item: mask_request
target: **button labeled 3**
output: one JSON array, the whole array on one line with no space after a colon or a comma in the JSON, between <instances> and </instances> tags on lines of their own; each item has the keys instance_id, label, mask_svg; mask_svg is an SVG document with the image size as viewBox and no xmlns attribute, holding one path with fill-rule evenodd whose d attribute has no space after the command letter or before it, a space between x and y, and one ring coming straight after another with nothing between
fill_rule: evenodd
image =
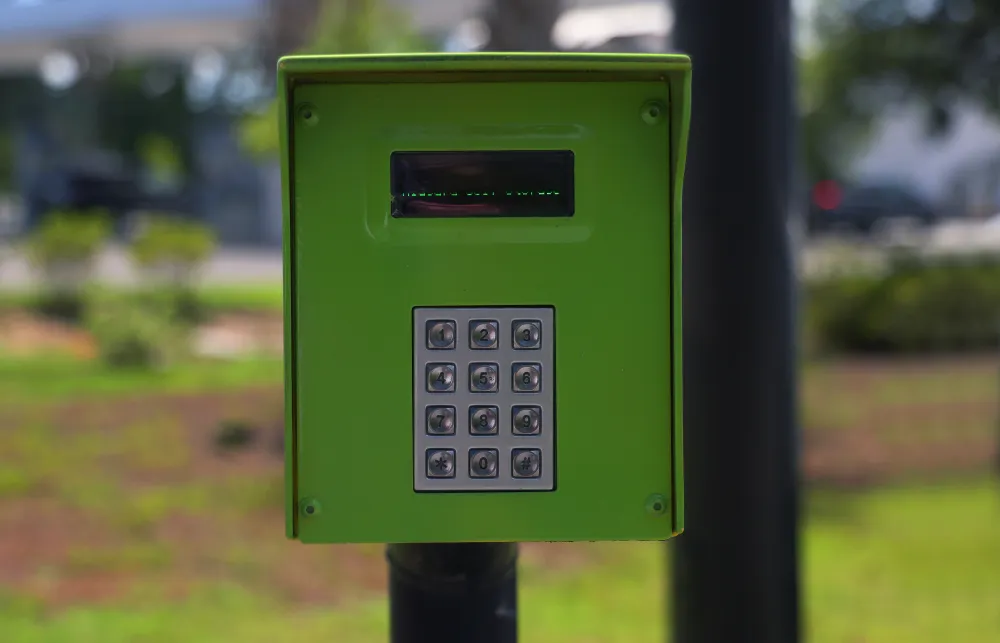
<instances>
[{"instance_id":1,"label":"button labeled 3","mask_svg":"<svg viewBox=\"0 0 1000 643\"><path fill-rule=\"evenodd\" d=\"M515 392L536 392L540 390L541 380L541 365L536 363L515 363L513 367L512 387Z\"/></svg>"},{"instance_id":2,"label":"button labeled 3","mask_svg":"<svg viewBox=\"0 0 1000 643\"><path fill-rule=\"evenodd\" d=\"M526 320L515 320L512 325L512 331L513 347L516 349L539 349L541 340L541 332L539 322Z\"/></svg>"},{"instance_id":3,"label":"button labeled 3","mask_svg":"<svg viewBox=\"0 0 1000 643\"><path fill-rule=\"evenodd\" d=\"M498 471L498 451L495 449L472 449L469 455L469 476L475 478L490 478L497 477Z\"/></svg>"},{"instance_id":4,"label":"button labeled 3","mask_svg":"<svg viewBox=\"0 0 1000 643\"><path fill-rule=\"evenodd\" d=\"M455 365L448 363L434 363L427 365L427 390L430 392L451 392L455 390Z\"/></svg>"}]
</instances>

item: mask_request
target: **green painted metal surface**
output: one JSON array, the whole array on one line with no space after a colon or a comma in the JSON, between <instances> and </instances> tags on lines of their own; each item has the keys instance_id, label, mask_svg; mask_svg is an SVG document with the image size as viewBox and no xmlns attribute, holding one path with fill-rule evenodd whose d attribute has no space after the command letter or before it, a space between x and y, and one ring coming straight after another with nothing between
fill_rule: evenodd
<instances>
[{"instance_id":1,"label":"green painted metal surface","mask_svg":"<svg viewBox=\"0 0 1000 643\"><path fill-rule=\"evenodd\" d=\"M524 54L463 54L305 57L286 57L279 62L279 92L285 210L286 457L287 535L307 543L628 540L666 539L683 529L680 319L680 202L689 113L690 61L678 55ZM431 306L551 306L555 308L556 486L554 491L418 493L413 489L413 308ZM509 150L572 150L575 155L575 214L564 218L397 219L390 216L390 153L403 150ZM645 108L651 100L667 107L665 114L653 119Z\"/></svg>"}]
</instances>

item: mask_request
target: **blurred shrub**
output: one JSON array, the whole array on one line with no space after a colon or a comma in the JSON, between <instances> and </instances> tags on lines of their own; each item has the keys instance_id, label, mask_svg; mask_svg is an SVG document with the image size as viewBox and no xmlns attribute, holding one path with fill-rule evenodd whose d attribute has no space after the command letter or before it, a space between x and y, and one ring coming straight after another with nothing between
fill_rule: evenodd
<instances>
[{"instance_id":1,"label":"blurred shrub","mask_svg":"<svg viewBox=\"0 0 1000 643\"><path fill-rule=\"evenodd\" d=\"M27 256L33 268L39 272L43 282L43 292L37 305L43 313L74 321L78 320L82 314L83 300L82 290L92 277L95 262L111 233L111 222L105 213L99 211L90 213L72 212L55 212L48 214L27 240Z\"/></svg>"},{"instance_id":2,"label":"blurred shrub","mask_svg":"<svg viewBox=\"0 0 1000 643\"><path fill-rule=\"evenodd\" d=\"M822 351L917 353L993 349L1000 347L1000 256L923 258L902 255L893 259L883 273L874 275L835 275L807 286L805 320L807 337Z\"/></svg>"},{"instance_id":3,"label":"blurred shrub","mask_svg":"<svg viewBox=\"0 0 1000 643\"><path fill-rule=\"evenodd\" d=\"M132 259L141 272L158 287L163 288L162 292L174 307L174 312L182 322L198 322L204 317L204 312L193 288L195 276L215 251L217 243L214 232L204 224L166 216L153 216L145 221L130 247Z\"/></svg>"},{"instance_id":4,"label":"blurred shrub","mask_svg":"<svg viewBox=\"0 0 1000 643\"><path fill-rule=\"evenodd\" d=\"M248 448L253 445L257 438L258 430L247 421L230 419L222 422L218 427L214 437L215 448L219 451L235 451Z\"/></svg>"},{"instance_id":5,"label":"blurred shrub","mask_svg":"<svg viewBox=\"0 0 1000 643\"><path fill-rule=\"evenodd\" d=\"M175 321L173 307L163 298L138 297L134 295L95 290L88 296L86 310L86 324L97 346L99 358L107 365L114 368L145 369L157 369L168 365L186 352L187 330Z\"/></svg>"}]
</instances>

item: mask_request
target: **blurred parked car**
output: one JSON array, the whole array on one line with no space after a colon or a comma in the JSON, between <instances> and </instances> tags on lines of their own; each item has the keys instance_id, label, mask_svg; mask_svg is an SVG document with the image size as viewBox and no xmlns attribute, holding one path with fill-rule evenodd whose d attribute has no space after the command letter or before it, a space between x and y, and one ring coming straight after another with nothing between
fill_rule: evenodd
<instances>
[{"instance_id":1,"label":"blurred parked car","mask_svg":"<svg viewBox=\"0 0 1000 643\"><path fill-rule=\"evenodd\" d=\"M181 190L161 191L152 190L145 186L138 173L117 165L94 162L69 162L50 168L37 176L25 195L26 227L29 231L37 226L47 213L52 211L85 212L96 210L105 211L112 219L116 233L121 235L129 233L137 216L143 212L190 213L189 199Z\"/></svg>"},{"instance_id":2,"label":"blurred parked car","mask_svg":"<svg viewBox=\"0 0 1000 643\"><path fill-rule=\"evenodd\" d=\"M867 184L846 187L842 191L838 188L827 188L822 198L813 197L807 223L809 234L829 232L847 233L878 234L902 227L913 229L930 226L940 221L942 217L936 209L916 192L904 186L889 184Z\"/></svg>"}]
</instances>

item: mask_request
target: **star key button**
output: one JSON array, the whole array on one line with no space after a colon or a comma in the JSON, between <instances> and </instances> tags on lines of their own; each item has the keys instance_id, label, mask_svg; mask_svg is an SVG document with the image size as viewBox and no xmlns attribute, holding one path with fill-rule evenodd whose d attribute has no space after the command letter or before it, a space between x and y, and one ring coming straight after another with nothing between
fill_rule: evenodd
<instances>
[{"instance_id":1,"label":"star key button","mask_svg":"<svg viewBox=\"0 0 1000 643\"><path fill-rule=\"evenodd\" d=\"M426 452L426 470L428 478L453 478L455 475L455 451L452 449L431 449Z\"/></svg>"}]
</instances>

